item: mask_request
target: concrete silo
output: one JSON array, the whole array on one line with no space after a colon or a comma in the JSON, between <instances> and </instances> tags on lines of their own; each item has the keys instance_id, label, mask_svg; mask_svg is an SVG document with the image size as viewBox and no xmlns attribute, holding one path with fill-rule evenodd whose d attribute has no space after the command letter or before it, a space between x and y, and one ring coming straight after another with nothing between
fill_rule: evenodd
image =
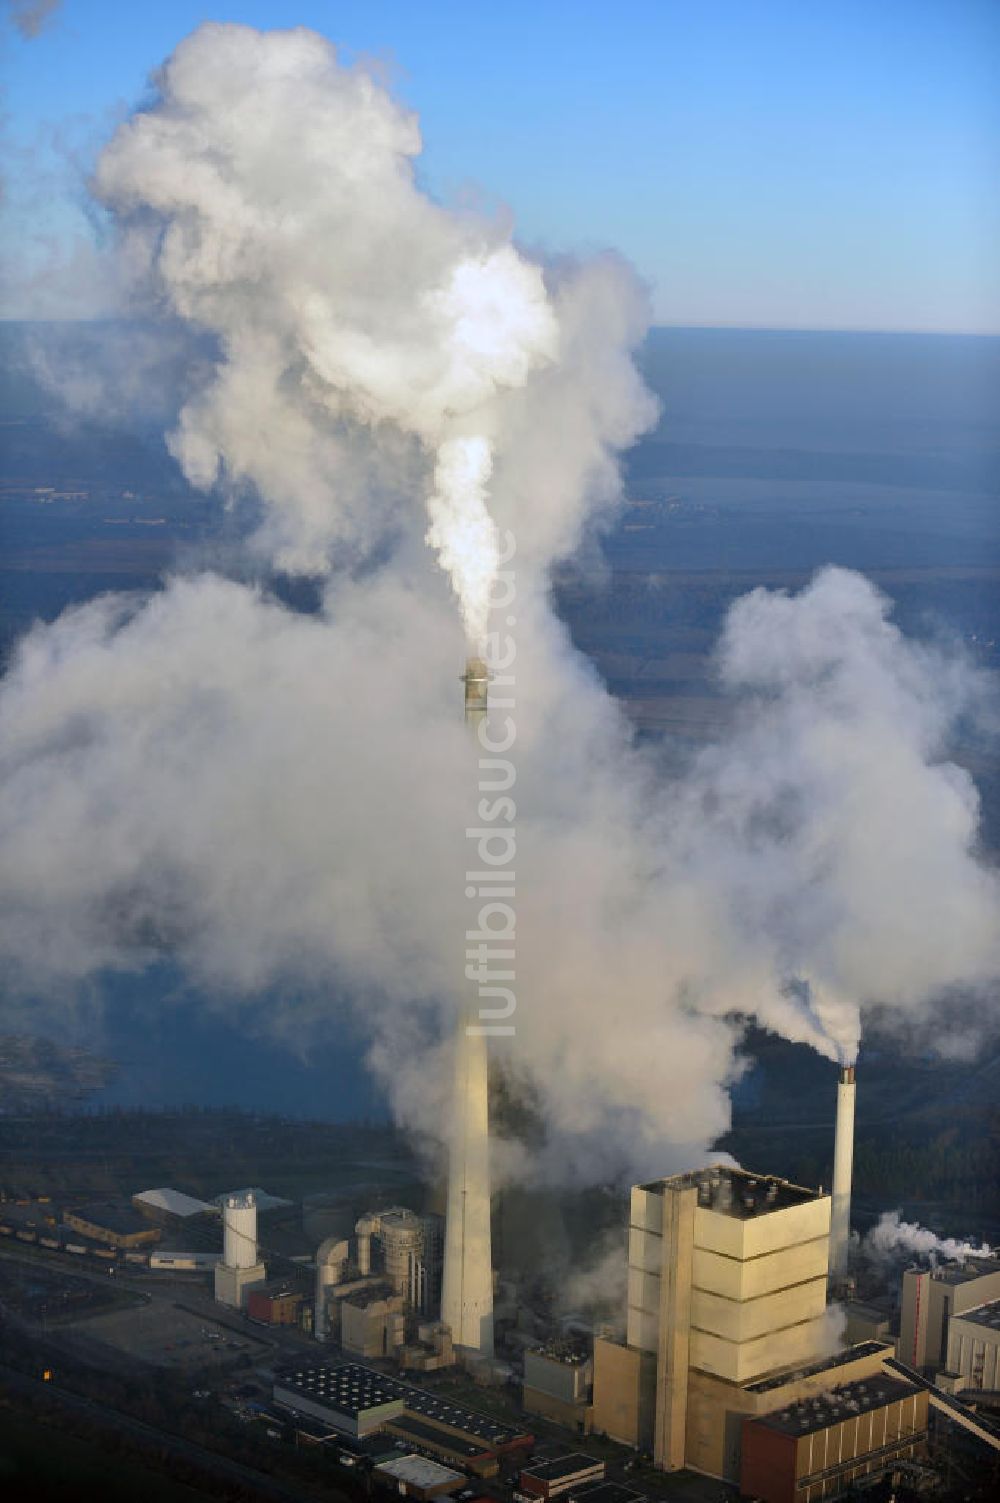
<instances>
[{"instance_id":1,"label":"concrete silo","mask_svg":"<svg viewBox=\"0 0 1000 1503\"><path fill-rule=\"evenodd\" d=\"M217 1301L235 1308L243 1308L248 1292L262 1284L267 1276L264 1264L260 1261L257 1240L257 1200L251 1191L228 1195L223 1202L223 1259L215 1268L215 1297Z\"/></svg>"}]
</instances>

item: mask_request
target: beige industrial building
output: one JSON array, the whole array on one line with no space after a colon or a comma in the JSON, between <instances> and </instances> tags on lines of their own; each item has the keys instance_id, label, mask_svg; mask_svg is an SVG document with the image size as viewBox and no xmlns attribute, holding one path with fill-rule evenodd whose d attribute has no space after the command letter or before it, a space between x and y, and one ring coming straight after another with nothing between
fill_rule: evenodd
<instances>
[{"instance_id":1,"label":"beige industrial building","mask_svg":"<svg viewBox=\"0 0 1000 1503\"><path fill-rule=\"evenodd\" d=\"M410 1339L397 1355L402 1369L418 1372L436 1371L453 1365L455 1361L453 1344L450 1329L440 1321L426 1321L418 1324L415 1339Z\"/></svg>"},{"instance_id":2,"label":"beige industrial building","mask_svg":"<svg viewBox=\"0 0 1000 1503\"><path fill-rule=\"evenodd\" d=\"M949 1379L958 1380L949 1385L961 1391L970 1389L992 1391L1000 1390L1000 1299L952 1316L948 1324L946 1373Z\"/></svg>"},{"instance_id":3,"label":"beige industrial building","mask_svg":"<svg viewBox=\"0 0 1000 1503\"><path fill-rule=\"evenodd\" d=\"M570 1346L553 1346L526 1351L524 1359L524 1375L522 1391L522 1406L527 1412L540 1415L581 1433L589 1433L591 1417L591 1391L593 1380L593 1359L586 1353Z\"/></svg>"},{"instance_id":4,"label":"beige industrial building","mask_svg":"<svg viewBox=\"0 0 1000 1503\"><path fill-rule=\"evenodd\" d=\"M901 1362L931 1377L944 1368L948 1357L950 1320L986 1303L1000 1299L1000 1260L993 1258L972 1258L963 1263L951 1263L932 1269L908 1269L903 1273L900 1331L897 1353Z\"/></svg>"},{"instance_id":5,"label":"beige industrial building","mask_svg":"<svg viewBox=\"0 0 1000 1503\"><path fill-rule=\"evenodd\" d=\"M830 1358L821 1356L827 1343L826 1308L831 1197L774 1178L717 1165L632 1188L629 1231L627 1337L624 1345L599 1339L595 1347L593 1428L627 1444L652 1449L656 1465L668 1471L687 1466L716 1477L738 1482L742 1422L842 1384L877 1375L892 1346L868 1341Z\"/></svg>"},{"instance_id":6,"label":"beige industrial building","mask_svg":"<svg viewBox=\"0 0 1000 1503\"><path fill-rule=\"evenodd\" d=\"M377 1358L391 1355L404 1346L406 1317L404 1297L394 1292L386 1281L373 1287L359 1289L342 1301L340 1308L340 1343L344 1351L362 1357Z\"/></svg>"},{"instance_id":7,"label":"beige industrial building","mask_svg":"<svg viewBox=\"0 0 1000 1503\"><path fill-rule=\"evenodd\" d=\"M928 1393L905 1382L883 1375L845 1385L821 1396L803 1400L761 1418L744 1422L740 1479L741 1493L765 1503L819 1503L822 1499L841 1497L854 1484L883 1473L893 1463L920 1455L927 1437Z\"/></svg>"}]
</instances>

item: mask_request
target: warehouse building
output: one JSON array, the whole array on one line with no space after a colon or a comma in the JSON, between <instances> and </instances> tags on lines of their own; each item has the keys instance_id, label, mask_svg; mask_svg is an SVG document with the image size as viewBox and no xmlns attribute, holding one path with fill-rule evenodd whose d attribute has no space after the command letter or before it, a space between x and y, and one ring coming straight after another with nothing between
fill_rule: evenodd
<instances>
[{"instance_id":1,"label":"warehouse building","mask_svg":"<svg viewBox=\"0 0 1000 1503\"><path fill-rule=\"evenodd\" d=\"M430 1459L415 1454L402 1456L376 1465L373 1469L374 1480L390 1483L400 1495L417 1499L421 1503L425 1500L453 1493L464 1486L466 1479L463 1473L444 1466Z\"/></svg>"},{"instance_id":2,"label":"warehouse building","mask_svg":"<svg viewBox=\"0 0 1000 1503\"><path fill-rule=\"evenodd\" d=\"M119 1248L130 1249L154 1245L160 1238L162 1232L134 1210L131 1206L103 1202L89 1204L78 1209L64 1212L63 1220L69 1228L88 1239Z\"/></svg>"},{"instance_id":3,"label":"warehouse building","mask_svg":"<svg viewBox=\"0 0 1000 1503\"><path fill-rule=\"evenodd\" d=\"M887 1375L839 1386L831 1392L800 1401L770 1415L744 1421L740 1481L741 1491L766 1503L812 1503L841 1496L852 1485L873 1474L882 1475L893 1463L920 1455L927 1437L928 1393Z\"/></svg>"},{"instance_id":4,"label":"warehouse building","mask_svg":"<svg viewBox=\"0 0 1000 1503\"><path fill-rule=\"evenodd\" d=\"M533 1444L533 1437L524 1431L466 1409L360 1364L350 1363L337 1366L317 1365L296 1369L277 1377L273 1389L275 1401L297 1414L303 1414L354 1440L384 1431L443 1463L483 1476L494 1476L499 1468L499 1456L525 1450Z\"/></svg>"},{"instance_id":5,"label":"warehouse building","mask_svg":"<svg viewBox=\"0 0 1000 1503\"><path fill-rule=\"evenodd\" d=\"M299 1324L305 1300L303 1293L283 1285L272 1285L250 1291L247 1296L246 1311L249 1318L265 1324L279 1326L293 1326Z\"/></svg>"},{"instance_id":6,"label":"warehouse building","mask_svg":"<svg viewBox=\"0 0 1000 1503\"><path fill-rule=\"evenodd\" d=\"M156 1189L140 1192L132 1197L132 1203L135 1209L151 1220L169 1224L172 1219L183 1220L201 1216L217 1218L219 1213L217 1205L206 1202L170 1187L161 1187Z\"/></svg>"},{"instance_id":7,"label":"warehouse building","mask_svg":"<svg viewBox=\"0 0 1000 1503\"><path fill-rule=\"evenodd\" d=\"M568 1456L522 1468L515 1497L519 1503L533 1503L539 1499L546 1500L570 1493L588 1483L603 1481L605 1474L605 1463L583 1453L573 1453Z\"/></svg>"},{"instance_id":8,"label":"warehouse building","mask_svg":"<svg viewBox=\"0 0 1000 1503\"><path fill-rule=\"evenodd\" d=\"M405 1408L404 1384L357 1364L346 1364L339 1367L318 1366L302 1368L283 1375L274 1382L273 1393L275 1401L296 1413L305 1414L338 1432L358 1439L385 1427L389 1420L402 1415Z\"/></svg>"},{"instance_id":9,"label":"warehouse building","mask_svg":"<svg viewBox=\"0 0 1000 1503\"><path fill-rule=\"evenodd\" d=\"M152 1270L179 1272L213 1272L223 1255L218 1252L190 1251L176 1249L167 1249L151 1253L149 1265Z\"/></svg>"}]
</instances>

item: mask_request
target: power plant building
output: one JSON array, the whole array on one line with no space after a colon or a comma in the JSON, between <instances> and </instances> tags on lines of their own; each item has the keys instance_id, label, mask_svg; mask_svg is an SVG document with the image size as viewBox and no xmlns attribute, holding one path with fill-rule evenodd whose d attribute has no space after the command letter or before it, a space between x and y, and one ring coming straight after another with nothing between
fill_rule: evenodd
<instances>
[{"instance_id":1,"label":"power plant building","mask_svg":"<svg viewBox=\"0 0 1000 1503\"><path fill-rule=\"evenodd\" d=\"M407 1308L421 1315L435 1314L440 1302L444 1236L444 1225L441 1217L435 1214L421 1216L406 1208L396 1207L389 1210L367 1213L356 1224L358 1272L363 1277L378 1271L404 1301Z\"/></svg>"},{"instance_id":2,"label":"power plant building","mask_svg":"<svg viewBox=\"0 0 1000 1503\"><path fill-rule=\"evenodd\" d=\"M380 1358L391 1355L404 1346L406 1337L406 1316L403 1296L396 1293L386 1284L360 1289L343 1300L340 1311L340 1343L345 1351L364 1358Z\"/></svg>"},{"instance_id":3,"label":"power plant building","mask_svg":"<svg viewBox=\"0 0 1000 1503\"><path fill-rule=\"evenodd\" d=\"M630 1445L652 1449L655 1464L667 1471L687 1467L738 1482L743 1421L837 1386L877 1375L892 1346L872 1341L824 1359L831 1197L776 1179L717 1164L707 1169L634 1187L629 1211L627 1343L597 1342L595 1353L593 1428Z\"/></svg>"},{"instance_id":4,"label":"power plant building","mask_svg":"<svg viewBox=\"0 0 1000 1503\"><path fill-rule=\"evenodd\" d=\"M840 1497L853 1485L874 1474L881 1476L893 1463L918 1456L927 1438L928 1393L884 1374L842 1386L829 1393L805 1399L766 1416L743 1422L740 1492L764 1503L817 1503L823 1499Z\"/></svg>"},{"instance_id":5,"label":"power plant building","mask_svg":"<svg viewBox=\"0 0 1000 1503\"><path fill-rule=\"evenodd\" d=\"M931 1376L944 1369L949 1356L949 1328L951 1320L987 1303L1000 1299L1000 1260L993 1258L971 1258L962 1263L953 1263L930 1269L908 1268L903 1275L898 1355L900 1360L919 1372Z\"/></svg>"},{"instance_id":6,"label":"power plant building","mask_svg":"<svg viewBox=\"0 0 1000 1503\"><path fill-rule=\"evenodd\" d=\"M349 1245L347 1240L329 1236L319 1247L316 1254L316 1276L313 1323L313 1331L317 1340L325 1341L331 1333L331 1315L335 1314L336 1334L339 1330L339 1308L333 1292L345 1282L349 1261Z\"/></svg>"},{"instance_id":7,"label":"power plant building","mask_svg":"<svg viewBox=\"0 0 1000 1503\"><path fill-rule=\"evenodd\" d=\"M557 1346L525 1351L522 1405L527 1412L541 1415L567 1427L586 1434L590 1428L593 1373L593 1358L583 1350Z\"/></svg>"},{"instance_id":8,"label":"power plant building","mask_svg":"<svg viewBox=\"0 0 1000 1503\"><path fill-rule=\"evenodd\" d=\"M952 1316L948 1324L947 1345L947 1377L956 1380L954 1387L960 1391L975 1390L1000 1391L1000 1299Z\"/></svg>"}]
</instances>

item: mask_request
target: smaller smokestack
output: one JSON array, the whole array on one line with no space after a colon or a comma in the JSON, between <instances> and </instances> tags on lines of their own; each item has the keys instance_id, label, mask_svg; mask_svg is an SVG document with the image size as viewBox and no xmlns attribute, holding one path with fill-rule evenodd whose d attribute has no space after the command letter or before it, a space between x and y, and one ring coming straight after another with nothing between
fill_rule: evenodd
<instances>
[{"instance_id":1,"label":"smaller smokestack","mask_svg":"<svg viewBox=\"0 0 1000 1503\"><path fill-rule=\"evenodd\" d=\"M829 1270L831 1280L843 1280L847 1276L853 1158L856 1081L854 1065L841 1068L838 1086L833 1172Z\"/></svg>"},{"instance_id":2,"label":"smaller smokestack","mask_svg":"<svg viewBox=\"0 0 1000 1503\"><path fill-rule=\"evenodd\" d=\"M469 657L462 679L465 685L465 722L476 727L483 719L487 711L489 675L485 662L479 657Z\"/></svg>"}]
</instances>

